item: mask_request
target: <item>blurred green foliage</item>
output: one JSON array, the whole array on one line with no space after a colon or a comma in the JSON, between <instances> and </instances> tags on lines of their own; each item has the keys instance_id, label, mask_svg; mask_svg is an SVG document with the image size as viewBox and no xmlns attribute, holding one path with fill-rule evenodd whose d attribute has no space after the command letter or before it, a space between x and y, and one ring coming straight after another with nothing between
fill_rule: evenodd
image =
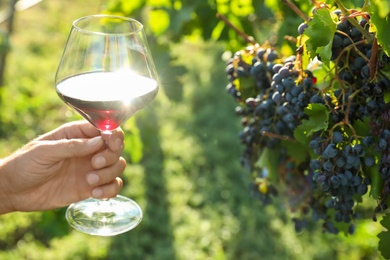
<instances>
[{"instance_id":1,"label":"blurred green foliage","mask_svg":"<svg viewBox=\"0 0 390 260\"><path fill-rule=\"evenodd\" d=\"M234 116L234 104L225 92L225 65L221 57L245 45L244 41L215 17L217 12L223 14L237 27L260 42L270 40L287 54L295 50L292 45L283 41L283 35L295 35L300 19L280 1L222 0L110 0L106 1L84 0L64 1L63 0L42 1L39 5L16 15L15 33L11 37L11 50L7 66L6 85L1 89L0 132L0 155L5 156L32 138L63 123L81 118L62 103L54 91L53 78L72 21L80 16L102 12L114 13L134 17L144 23L150 37L149 41L163 86L155 102L139 113L123 127L127 135L125 155L129 162L123 177L125 184L122 194L137 200L144 212L144 218L139 227L127 233L110 238L89 236L70 229L64 217L65 209L31 213L12 213L0 216L0 259L249 259L380 259L377 249L379 224L369 221L359 222L356 235L347 237L322 234L319 227L311 227L309 231L296 234L283 200L272 207L264 207L250 196L250 177L239 165L241 149L237 136L239 123ZM296 1L305 12L310 12L309 0ZM142 144L134 137L140 135ZM142 151L136 154L132 149Z\"/></svg>"}]
</instances>

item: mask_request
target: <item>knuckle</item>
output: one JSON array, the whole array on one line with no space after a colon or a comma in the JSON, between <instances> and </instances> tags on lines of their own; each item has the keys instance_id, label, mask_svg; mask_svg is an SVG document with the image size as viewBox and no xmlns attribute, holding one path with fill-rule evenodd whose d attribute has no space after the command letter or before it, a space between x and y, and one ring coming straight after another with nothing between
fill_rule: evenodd
<instances>
[{"instance_id":1,"label":"knuckle","mask_svg":"<svg viewBox=\"0 0 390 260\"><path fill-rule=\"evenodd\" d=\"M80 143L80 140L74 139L70 139L72 140L63 140L64 144L65 142L66 144L70 150L73 150L78 148Z\"/></svg>"}]
</instances>

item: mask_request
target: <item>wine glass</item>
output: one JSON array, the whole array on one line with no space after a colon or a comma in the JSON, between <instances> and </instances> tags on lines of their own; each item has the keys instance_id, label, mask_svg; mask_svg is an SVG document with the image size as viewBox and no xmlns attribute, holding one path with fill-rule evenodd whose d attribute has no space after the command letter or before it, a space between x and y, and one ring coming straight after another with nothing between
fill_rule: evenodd
<instances>
[{"instance_id":1,"label":"wine glass","mask_svg":"<svg viewBox=\"0 0 390 260\"><path fill-rule=\"evenodd\" d=\"M77 19L73 23L55 78L55 84L57 93L65 103L74 109L92 124L101 131L104 140L126 120L153 100L158 91L157 75L142 24L136 20L124 17L111 15L92 15ZM119 194L116 198L101 200L90 198L70 205L66 212L66 217L70 225L80 231L91 235L108 236L116 235L132 229L138 225L142 219L142 211L136 202Z\"/></svg>"}]
</instances>

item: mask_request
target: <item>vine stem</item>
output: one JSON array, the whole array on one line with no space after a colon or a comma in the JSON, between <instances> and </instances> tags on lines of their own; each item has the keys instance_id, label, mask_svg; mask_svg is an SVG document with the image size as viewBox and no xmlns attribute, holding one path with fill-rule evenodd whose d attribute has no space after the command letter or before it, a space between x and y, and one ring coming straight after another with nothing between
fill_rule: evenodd
<instances>
[{"instance_id":1,"label":"vine stem","mask_svg":"<svg viewBox=\"0 0 390 260\"><path fill-rule=\"evenodd\" d=\"M360 89L358 90L357 90L348 97L348 102L346 111L345 116L345 124L349 126L353 133L355 137L357 136L355 131L353 127L352 126L349 121L349 117L350 107L353 100L357 94L361 92L361 89Z\"/></svg>"},{"instance_id":2,"label":"vine stem","mask_svg":"<svg viewBox=\"0 0 390 260\"><path fill-rule=\"evenodd\" d=\"M309 17L305 14L293 3L288 0L283 0L281 1L285 4L291 9L306 22L309 22L310 21Z\"/></svg>"},{"instance_id":3,"label":"vine stem","mask_svg":"<svg viewBox=\"0 0 390 260\"><path fill-rule=\"evenodd\" d=\"M240 30L235 26L223 15L219 13L217 13L216 16L218 19L222 20L225 24L231 28L239 35L248 43L252 44L256 44L257 43L252 36L246 34Z\"/></svg>"},{"instance_id":4,"label":"vine stem","mask_svg":"<svg viewBox=\"0 0 390 260\"><path fill-rule=\"evenodd\" d=\"M295 142L296 140L291 138L287 136L283 136L278 134L273 133L264 131L263 130L261 134L263 135L263 136L275 138L283 140Z\"/></svg>"},{"instance_id":5,"label":"vine stem","mask_svg":"<svg viewBox=\"0 0 390 260\"><path fill-rule=\"evenodd\" d=\"M370 33L365 30L355 19L349 16L350 14L350 13L344 6L341 2L340 0L335 0L335 2L338 7L342 12L344 17L355 27L362 33L368 42L372 42L374 38L373 37Z\"/></svg>"},{"instance_id":6,"label":"vine stem","mask_svg":"<svg viewBox=\"0 0 390 260\"><path fill-rule=\"evenodd\" d=\"M352 132L353 135L357 140L358 136L354 128L350 123L340 122L338 123L337 123L329 130L332 134L333 136L333 133L337 127L342 126L342 127L347 126Z\"/></svg>"},{"instance_id":7,"label":"vine stem","mask_svg":"<svg viewBox=\"0 0 390 260\"><path fill-rule=\"evenodd\" d=\"M379 46L378 45L377 40L375 37L373 42L372 49L372 54L369 61L370 75L370 80L372 80L375 78L377 70L377 64L378 54L378 50Z\"/></svg>"}]
</instances>

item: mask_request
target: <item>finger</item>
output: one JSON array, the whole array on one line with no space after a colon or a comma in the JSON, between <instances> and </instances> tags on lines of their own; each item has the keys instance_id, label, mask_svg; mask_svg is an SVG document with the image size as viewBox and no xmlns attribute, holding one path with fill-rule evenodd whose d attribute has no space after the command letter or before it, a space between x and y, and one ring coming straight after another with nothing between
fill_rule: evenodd
<instances>
[{"instance_id":1,"label":"finger","mask_svg":"<svg viewBox=\"0 0 390 260\"><path fill-rule=\"evenodd\" d=\"M92 189L91 194L92 197L99 199L108 198L112 198L116 196L119 193L123 186L123 181L118 177L111 182L107 184L101 186L95 187L97 188Z\"/></svg>"},{"instance_id":2,"label":"finger","mask_svg":"<svg viewBox=\"0 0 390 260\"><path fill-rule=\"evenodd\" d=\"M38 150L42 156L42 158L46 158L51 157L55 159L55 160L59 159L63 159L73 157L79 157L84 156L95 153L103 147L104 147L104 142L100 135L90 139L73 139L69 140L65 139L53 141L36 141L31 143L30 145L35 145Z\"/></svg>"},{"instance_id":3,"label":"finger","mask_svg":"<svg viewBox=\"0 0 390 260\"><path fill-rule=\"evenodd\" d=\"M115 178L120 176L123 172L126 166L126 162L124 158L121 157L115 164L109 167L96 171L94 171L86 175L86 181L89 185L94 186L99 186L110 182Z\"/></svg>"},{"instance_id":4,"label":"finger","mask_svg":"<svg viewBox=\"0 0 390 260\"><path fill-rule=\"evenodd\" d=\"M100 131L97 130L92 124L85 120L81 121L78 121L67 123L41 136L36 139L39 140L56 140L63 139L84 138L89 138L93 137L98 136L100 135Z\"/></svg>"},{"instance_id":5,"label":"finger","mask_svg":"<svg viewBox=\"0 0 390 260\"><path fill-rule=\"evenodd\" d=\"M117 152L114 152L108 149L105 149L101 152L100 152L92 157L91 162L91 163L95 170L96 169L100 169L108 166L113 164L118 161L119 158L121 154L122 150L118 150Z\"/></svg>"},{"instance_id":6,"label":"finger","mask_svg":"<svg viewBox=\"0 0 390 260\"><path fill-rule=\"evenodd\" d=\"M121 128L119 128L115 130L110 134L108 135L104 135L103 139L105 139L106 144L110 150L115 152L119 151L120 153L123 151L124 145L124 133Z\"/></svg>"}]
</instances>

